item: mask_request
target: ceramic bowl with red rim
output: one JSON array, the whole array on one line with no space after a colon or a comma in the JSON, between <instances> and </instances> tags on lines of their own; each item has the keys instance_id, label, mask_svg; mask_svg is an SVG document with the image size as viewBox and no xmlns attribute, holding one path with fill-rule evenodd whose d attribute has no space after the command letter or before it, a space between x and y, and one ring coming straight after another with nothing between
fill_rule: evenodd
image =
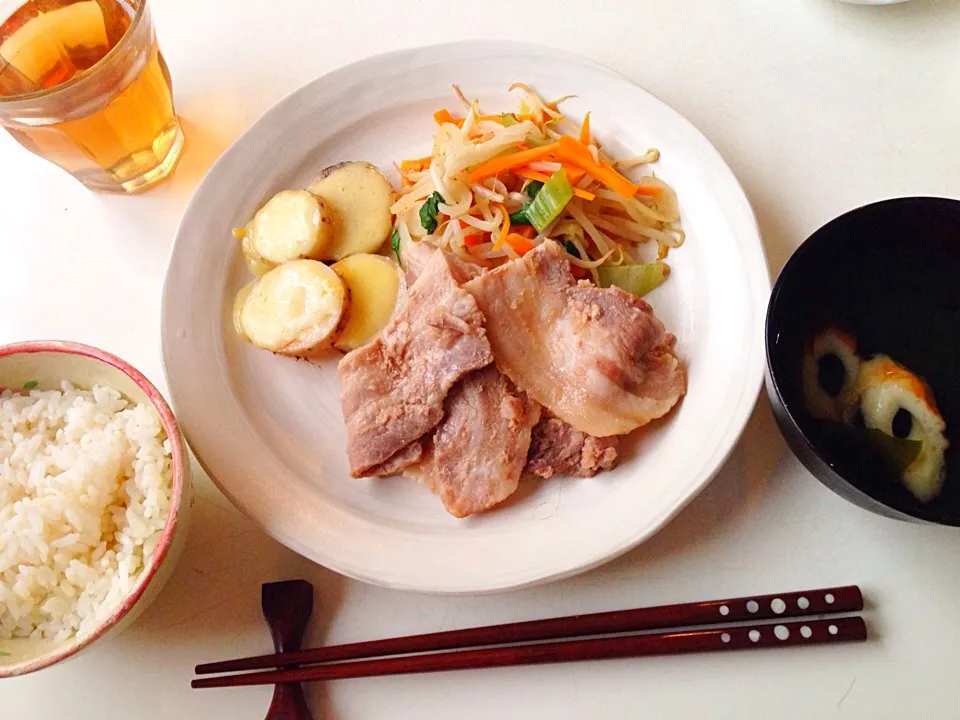
<instances>
[{"instance_id":1,"label":"ceramic bowl with red rim","mask_svg":"<svg viewBox=\"0 0 960 720\"><path fill-rule=\"evenodd\" d=\"M155 410L169 445L171 476L169 503L159 536L152 535L153 548L118 603L111 608L107 606L83 632L61 640L35 637L0 639L0 678L16 676L44 668L71 657L103 638L117 634L143 612L155 598L172 572L186 539L188 514L193 502L193 491L186 445L170 407L157 389L143 374L116 356L96 348L72 342L54 341L30 341L0 347L0 388L59 389L65 380L81 391L100 386L113 388L130 403L150 405Z\"/></svg>"}]
</instances>

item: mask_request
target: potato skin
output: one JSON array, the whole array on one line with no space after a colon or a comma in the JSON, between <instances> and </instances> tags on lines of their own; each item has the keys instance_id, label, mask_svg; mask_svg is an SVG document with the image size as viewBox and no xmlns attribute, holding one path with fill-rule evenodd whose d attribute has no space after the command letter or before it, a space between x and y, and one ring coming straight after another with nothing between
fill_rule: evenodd
<instances>
[{"instance_id":1,"label":"potato skin","mask_svg":"<svg viewBox=\"0 0 960 720\"><path fill-rule=\"evenodd\" d=\"M320 215L318 230L318 238L315 251L306 257L317 260L323 260L328 251L335 243L339 219L334 209L324 198L315 193L311 193L317 201Z\"/></svg>"},{"instance_id":2,"label":"potato skin","mask_svg":"<svg viewBox=\"0 0 960 720\"><path fill-rule=\"evenodd\" d=\"M346 319L346 313L341 313L338 323L334 329L327 335L314 341L307 339L293 343L275 353L279 355L298 358L307 360L318 359L329 355L333 346L332 338L337 336Z\"/></svg>"},{"instance_id":3,"label":"potato skin","mask_svg":"<svg viewBox=\"0 0 960 720\"><path fill-rule=\"evenodd\" d=\"M328 166L320 171L315 178L314 182L324 180L334 172L350 166L364 166L369 169L373 170L382 175L377 167L371 163L364 161L343 161L332 165Z\"/></svg>"},{"instance_id":4,"label":"potato skin","mask_svg":"<svg viewBox=\"0 0 960 720\"><path fill-rule=\"evenodd\" d=\"M392 218L390 211L394 198L394 190L384 175L372 164L359 161L349 161L336 164L323 169L309 186L308 191L323 198L332 208L339 222L334 242L321 259L337 261L355 253L375 253L386 241L392 227Z\"/></svg>"}]
</instances>

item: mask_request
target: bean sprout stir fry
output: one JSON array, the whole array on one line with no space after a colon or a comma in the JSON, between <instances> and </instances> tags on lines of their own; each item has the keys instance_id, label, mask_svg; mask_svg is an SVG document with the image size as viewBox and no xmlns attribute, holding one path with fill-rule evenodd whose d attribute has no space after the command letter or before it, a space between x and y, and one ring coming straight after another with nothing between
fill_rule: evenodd
<instances>
[{"instance_id":1,"label":"bean sprout stir fry","mask_svg":"<svg viewBox=\"0 0 960 720\"><path fill-rule=\"evenodd\" d=\"M604 276L604 270L622 269L627 266L655 267L656 285L669 273L664 261L670 249L683 244L677 197L671 187L651 173L631 181L624 173L659 160L659 152L653 148L640 155L619 160L610 157L591 132L589 112L578 125L566 118L559 108L567 96L547 102L523 82L509 87L524 92L516 112L485 115L476 100L468 100L456 85L453 89L463 108L462 117L442 108L433 114L438 126L429 157L404 160L397 166L401 179L401 191L390 211L396 216L391 241L395 251L407 242L425 242L452 251L462 259L489 268L520 256L550 238L561 244L578 278L590 276L597 285L624 284ZM652 262L650 249L656 247L656 260Z\"/></svg>"}]
</instances>

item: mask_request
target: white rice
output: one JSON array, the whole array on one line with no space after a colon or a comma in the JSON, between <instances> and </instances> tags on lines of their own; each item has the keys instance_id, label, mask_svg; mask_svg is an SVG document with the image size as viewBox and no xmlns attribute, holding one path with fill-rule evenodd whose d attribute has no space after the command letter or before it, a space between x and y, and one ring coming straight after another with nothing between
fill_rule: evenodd
<instances>
[{"instance_id":1,"label":"white rice","mask_svg":"<svg viewBox=\"0 0 960 720\"><path fill-rule=\"evenodd\" d=\"M60 390L3 391L0 395L0 639L26 637L62 639L86 635L130 593L160 537L169 507L172 475L170 446L153 406L128 402L113 388L96 386L90 391L79 390L64 381Z\"/></svg>"}]
</instances>

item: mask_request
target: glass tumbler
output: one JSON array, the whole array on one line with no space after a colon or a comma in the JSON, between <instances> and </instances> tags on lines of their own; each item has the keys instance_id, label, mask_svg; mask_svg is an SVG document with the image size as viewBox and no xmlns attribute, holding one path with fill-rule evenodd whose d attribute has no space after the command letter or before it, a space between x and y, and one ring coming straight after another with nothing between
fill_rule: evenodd
<instances>
[{"instance_id":1,"label":"glass tumbler","mask_svg":"<svg viewBox=\"0 0 960 720\"><path fill-rule=\"evenodd\" d=\"M158 47L151 17L145 0L0 0L0 124L25 148L65 169L91 190L129 194L149 188L172 174L183 148L184 137L173 107L170 73Z\"/></svg>"}]
</instances>

